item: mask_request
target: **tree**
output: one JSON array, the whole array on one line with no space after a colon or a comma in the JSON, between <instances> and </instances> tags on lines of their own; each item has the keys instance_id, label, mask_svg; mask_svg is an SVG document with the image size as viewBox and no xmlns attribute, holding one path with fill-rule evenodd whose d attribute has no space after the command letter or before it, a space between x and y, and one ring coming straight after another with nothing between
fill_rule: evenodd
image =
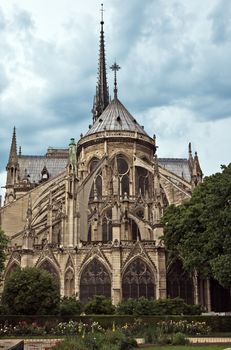
<instances>
[{"instance_id":1,"label":"tree","mask_svg":"<svg viewBox=\"0 0 231 350\"><path fill-rule=\"evenodd\" d=\"M1 272L4 268L4 264L6 256L5 254L5 250L7 246L8 240L4 233L1 229L0 227L0 270Z\"/></svg>"},{"instance_id":2,"label":"tree","mask_svg":"<svg viewBox=\"0 0 231 350\"><path fill-rule=\"evenodd\" d=\"M216 279L219 283L225 287L231 287L231 185L231 163L227 167L222 165L222 173L217 173L204 179L204 182L195 189L190 200L177 207L173 205L168 208L165 213L162 220L165 226L165 231L163 239L169 252L169 259L181 258L184 267L187 271L192 272L196 270L205 276L211 276Z\"/></svg>"},{"instance_id":3,"label":"tree","mask_svg":"<svg viewBox=\"0 0 231 350\"><path fill-rule=\"evenodd\" d=\"M59 301L59 289L57 284L49 273L44 270L33 267L27 267L22 269L19 268L12 272L8 279L6 280L2 297L2 302L7 308L9 313L13 314L32 315L53 314L57 312Z\"/></svg>"}]
</instances>

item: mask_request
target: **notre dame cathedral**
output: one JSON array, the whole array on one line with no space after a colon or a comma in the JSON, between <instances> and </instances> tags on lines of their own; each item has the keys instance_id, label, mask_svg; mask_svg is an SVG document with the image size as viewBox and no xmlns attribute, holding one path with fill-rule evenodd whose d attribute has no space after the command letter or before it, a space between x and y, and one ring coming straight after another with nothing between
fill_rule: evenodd
<instances>
[{"instance_id":1,"label":"notre dame cathedral","mask_svg":"<svg viewBox=\"0 0 231 350\"><path fill-rule=\"evenodd\" d=\"M70 296L75 294L80 300L86 300L93 295L100 294L111 298L115 305L123 298L137 298L143 296L149 298L181 297L188 303L200 303L208 310L224 311L225 292L215 282L197 275L189 276L183 271L181 262L177 261L166 266L166 250L161 240L163 229L160 219L166 207L171 204L177 205L190 198L193 188L202 181L202 174L197 154L193 155L189 143L188 157L184 159L168 158L158 158L156 154L156 138L149 136L135 118L129 112L119 99L118 94L116 74L119 67L116 63L111 67L115 74L114 89L114 98L110 102L106 73L104 38L103 18L101 22L98 79L92 112L94 121L76 143L73 137L67 149L48 148L46 155L33 156L22 154L21 149L17 149L16 132L14 128L7 168L5 203L0 209L0 225L10 240L4 275L4 281L16 267L36 266L49 271L59 284L61 295ZM223 295L220 305L216 294Z\"/></svg>"}]
</instances>

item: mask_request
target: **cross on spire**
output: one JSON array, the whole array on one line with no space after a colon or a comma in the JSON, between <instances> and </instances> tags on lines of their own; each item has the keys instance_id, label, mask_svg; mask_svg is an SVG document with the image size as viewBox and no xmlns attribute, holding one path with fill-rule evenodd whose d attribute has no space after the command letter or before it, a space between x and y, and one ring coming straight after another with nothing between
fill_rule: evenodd
<instances>
[{"instance_id":1,"label":"cross on spire","mask_svg":"<svg viewBox=\"0 0 231 350\"><path fill-rule=\"evenodd\" d=\"M117 91L118 93L117 84L117 73L121 68L116 62L115 60L115 62L110 68L113 72L114 70L114 99L117 99Z\"/></svg>"}]
</instances>

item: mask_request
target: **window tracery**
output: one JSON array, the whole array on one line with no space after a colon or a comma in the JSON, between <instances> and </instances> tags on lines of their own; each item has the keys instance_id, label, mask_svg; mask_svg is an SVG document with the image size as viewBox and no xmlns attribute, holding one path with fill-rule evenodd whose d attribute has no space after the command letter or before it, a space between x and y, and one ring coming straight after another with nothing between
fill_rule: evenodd
<instances>
[{"instance_id":1,"label":"window tracery","mask_svg":"<svg viewBox=\"0 0 231 350\"><path fill-rule=\"evenodd\" d=\"M185 302L189 304L193 304L193 281L188 274L188 273L183 270L183 268L182 263L178 260L171 265L167 273L167 296L172 298L179 297L185 300Z\"/></svg>"},{"instance_id":2,"label":"window tracery","mask_svg":"<svg viewBox=\"0 0 231 350\"><path fill-rule=\"evenodd\" d=\"M108 272L104 266L98 259L94 258L85 268L81 276L80 283L80 298L83 302L95 295L103 295L109 298L111 297L111 280Z\"/></svg>"},{"instance_id":3,"label":"window tracery","mask_svg":"<svg viewBox=\"0 0 231 350\"><path fill-rule=\"evenodd\" d=\"M138 194L142 194L142 196L146 196L146 195L149 191L149 174L148 170L142 167L137 167L136 170L137 177L136 182L136 193Z\"/></svg>"},{"instance_id":4,"label":"window tracery","mask_svg":"<svg viewBox=\"0 0 231 350\"><path fill-rule=\"evenodd\" d=\"M131 298L138 298L142 297L149 298L155 298L155 283L153 274L147 264L140 258L136 258L133 262L130 263L125 272L123 276L122 283L122 295L124 299Z\"/></svg>"}]
</instances>

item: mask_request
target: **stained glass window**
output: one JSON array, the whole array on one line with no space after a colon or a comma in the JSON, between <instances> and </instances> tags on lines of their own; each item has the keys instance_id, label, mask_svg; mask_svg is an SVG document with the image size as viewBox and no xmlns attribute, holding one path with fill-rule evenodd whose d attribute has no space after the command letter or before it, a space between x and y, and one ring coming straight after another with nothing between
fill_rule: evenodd
<instances>
[{"instance_id":1,"label":"stained glass window","mask_svg":"<svg viewBox=\"0 0 231 350\"><path fill-rule=\"evenodd\" d=\"M128 266L123 276L122 285L122 295L124 299L133 298L145 297L146 298L155 298L155 282L153 274L148 266L141 258L137 258L132 262Z\"/></svg>"},{"instance_id":2,"label":"stained glass window","mask_svg":"<svg viewBox=\"0 0 231 350\"><path fill-rule=\"evenodd\" d=\"M104 266L100 261L95 258L87 265L83 272L81 276L80 285L80 298L83 302L95 295L103 295L109 298L111 297L111 280L108 272Z\"/></svg>"}]
</instances>

